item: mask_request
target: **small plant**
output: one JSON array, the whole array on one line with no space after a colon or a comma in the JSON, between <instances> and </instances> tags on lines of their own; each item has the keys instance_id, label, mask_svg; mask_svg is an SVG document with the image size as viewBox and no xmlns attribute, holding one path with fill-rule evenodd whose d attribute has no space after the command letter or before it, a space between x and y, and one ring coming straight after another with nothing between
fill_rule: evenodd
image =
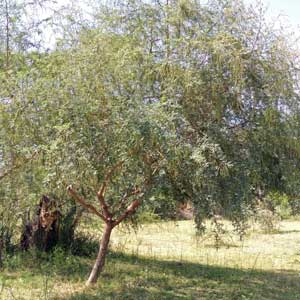
<instances>
[{"instance_id":1,"label":"small plant","mask_svg":"<svg viewBox=\"0 0 300 300\"><path fill-rule=\"evenodd\" d=\"M212 230L214 241L214 245L217 250L223 245L225 244L223 237L226 232L224 225L222 222L222 217L218 215L214 215L212 219Z\"/></svg>"},{"instance_id":2,"label":"small plant","mask_svg":"<svg viewBox=\"0 0 300 300\"><path fill-rule=\"evenodd\" d=\"M40 300L48 300L50 299L50 295L49 280L50 279L48 274L44 275L43 279L42 294L40 296Z\"/></svg>"},{"instance_id":3,"label":"small plant","mask_svg":"<svg viewBox=\"0 0 300 300\"><path fill-rule=\"evenodd\" d=\"M71 243L68 248L73 255L82 256L88 256L92 255L96 253L98 248L98 243L93 237L93 236L86 234L85 235L81 234L76 234L72 242Z\"/></svg>"},{"instance_id":4,"label":"small plant","mask_svg":"<svg viewBox=\"0 0 300 300\"><path fill-rule=\"evenodd\" d=\"M280 217L277 213L270 210L270 209L258 207L257 212L255 216L255 220L259 225L262 231L266 233L271 233L278 232L281 218Z\"/></svg>"},{"instance_id":5,"label":"small plant","mask_svg":"<svg viewBox=\"0 0 300 300\"><path fill-rule=\"evenodd\" d=\"M235 218L232 220L233 228L234 226L234 231L239 237L240 241L243 241L245 236L246 236L247 232L250 227L250 226L247 219L242 218Z\"/></svg>"},{"instance_id":6,"label":"small plant","mask_svg":"<svg viewBox=\"0 0 300 300\"><path fill-rule=\"evenodd\" d=\"M242 206L241 209L232 211L230 218L234 229L233 229L235 233L239 236L240 241L243 241L247 233L247 232L250 228L249 220L253 213L250 208L246 206Z\"/></svg>"}]
</instances>

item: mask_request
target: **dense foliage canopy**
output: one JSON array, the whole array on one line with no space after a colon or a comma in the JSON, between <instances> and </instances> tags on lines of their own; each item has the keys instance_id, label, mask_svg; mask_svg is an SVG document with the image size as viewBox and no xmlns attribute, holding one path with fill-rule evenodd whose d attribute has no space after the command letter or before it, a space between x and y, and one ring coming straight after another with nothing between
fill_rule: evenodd
<instances>
[{"instance_id":1,"label":"dense foliage canopy","mask_svg":"<svg viewBox=\"0 0 300 300\"><path fill-rule=\"evenodd\" d=\"M70 203L66 188L70 183L90 204L97 203L95 193L103 182L107 183L106 200L117 216L121 216L120 207L130 204L128 195L139 191L138 199L145 210L154 210L164 215L172 215L174 202L190 200L194 204L196 225L201 229L204 218L219 214L241 221L260 199L272 192L284 193L294 198L299 197L300 116L299 111L299 54L288 35L266 21L263 7L249 7L239 0L210 0L203 4L197 0L159 1L131 1L118 1L112 5L99 5L90 23L77 21L75 28L72 10L68 12L70 23L64 22L65 35L52 50L46 51L30 42L30 32L25 32L19 12L22 7L1 5L1 27L6 34L0 36L0 172L0 211L4 220L12 214L18 219L26 208L32 207L42 194L50 194L61 203Z\"/></svg>"}]
</instances>

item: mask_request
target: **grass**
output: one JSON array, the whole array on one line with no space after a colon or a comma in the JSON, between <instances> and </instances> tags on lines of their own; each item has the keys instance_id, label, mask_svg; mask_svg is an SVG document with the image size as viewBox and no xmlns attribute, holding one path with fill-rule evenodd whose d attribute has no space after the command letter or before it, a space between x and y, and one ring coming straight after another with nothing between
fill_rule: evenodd
<instances>
[{"instance_id":1,"label":"grass","mask_svg":"<svg viewBox=\"0 0 300 300\"><path fill-rule=\"evenodd\" d=\"M0 275L0 299L7 300L12 299L75 300L118 299L169 300L173 299L230 300L268 300L293 300L300 299L300 221L283 221L279 232L272 234L263 234L257 231L251 232L244 242L240 242L234 234L225 234L223 246L216 250L213 246L213 239L210 233L200 239L196 239L192 223L187 221L143 225L137 233L132 232L128 233L122 228L115 232L112 238L112 250L109 255L105 269L98 283L93 288L85 288L84 283L94 259L66 255L63 251L58 250L48 257L38 256L34 253L18 254L9 260L4 270ZM230 225L226 223L226 227L230 231Z\"/></svg>"},{"instance_id":2,"label":"grass","mask_svg":"<svg viewBox=\"0 0 300 300\"><path fill-rule=\"evenodd\" d=\"M181 221L179 222L168 222L143 225L137 232L127 232L121 229L114 232L112 240L113 248L125 253L138 255L167 260L185 261L194 262L207 265L212 265L250 269L271 270L300 270L300 251L300 221L285 221L281 222L279 230L271 234L265 234L261 232L253 225L244 241L240 241L238 236L233 233L233 229L229 222L224 222L224 228L226 232L222 237L221 247L217 249L215 246L214 236L208 223L208 233L203 236L197 238L193 225L190 221Z\"/></svg>"}]
</instances>

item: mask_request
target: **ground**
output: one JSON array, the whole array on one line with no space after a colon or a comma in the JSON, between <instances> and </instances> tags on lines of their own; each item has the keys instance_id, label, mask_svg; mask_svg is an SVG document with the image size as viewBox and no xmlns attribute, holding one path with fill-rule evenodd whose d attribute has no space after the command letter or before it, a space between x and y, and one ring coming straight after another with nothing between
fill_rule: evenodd
<instances>
[{"instance_id":1,"label":"ground","mask_svg":"<svg viewBox=\"0 0 300 300\"><path fill-rule=\"evenodd\" d=\"M61 250L57 250L49 257L41 257L34 253L18 254L10 259L0 277L0 300L17 299L70 300L125 299L161 300L165 299L238 300L293 300L300 299L300 221L282 221L279 230L271 234L265 234L254 228L242 242L232 232L229 224L225 223L228 233L224 235L222 243L218 249L215 248L213 236L210 231L204 236L197 238L195 234L194 226L191 221L144 224L137 232L127 232L126 228L121 228L113 234L111 249L104 272L96 285L91 288L84 287L84 283L90 270L94 257L82 257L67 255Z\"/></svg>"}]
</instances>

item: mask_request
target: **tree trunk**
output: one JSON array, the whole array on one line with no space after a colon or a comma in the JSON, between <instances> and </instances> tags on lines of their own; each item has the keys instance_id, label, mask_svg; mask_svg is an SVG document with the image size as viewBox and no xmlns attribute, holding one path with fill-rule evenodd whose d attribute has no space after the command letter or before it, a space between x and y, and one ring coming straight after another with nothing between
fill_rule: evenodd
<instances>
[{"instance_id":1,"label":"tree trunk","mask_svg":"<svg viewBox=\"0 0 300 300\"><path fill-rule=\"evenodd\" d=\"M92 284L96 283L97 280L103 268L105 263L105 259L107 252L111 234L113 227L114 226L110 223L106 223L104 230L104 232L101 240L99 244L99 251L94 265L86 284L88 286Z\"/></svg>"}]
</instances>

